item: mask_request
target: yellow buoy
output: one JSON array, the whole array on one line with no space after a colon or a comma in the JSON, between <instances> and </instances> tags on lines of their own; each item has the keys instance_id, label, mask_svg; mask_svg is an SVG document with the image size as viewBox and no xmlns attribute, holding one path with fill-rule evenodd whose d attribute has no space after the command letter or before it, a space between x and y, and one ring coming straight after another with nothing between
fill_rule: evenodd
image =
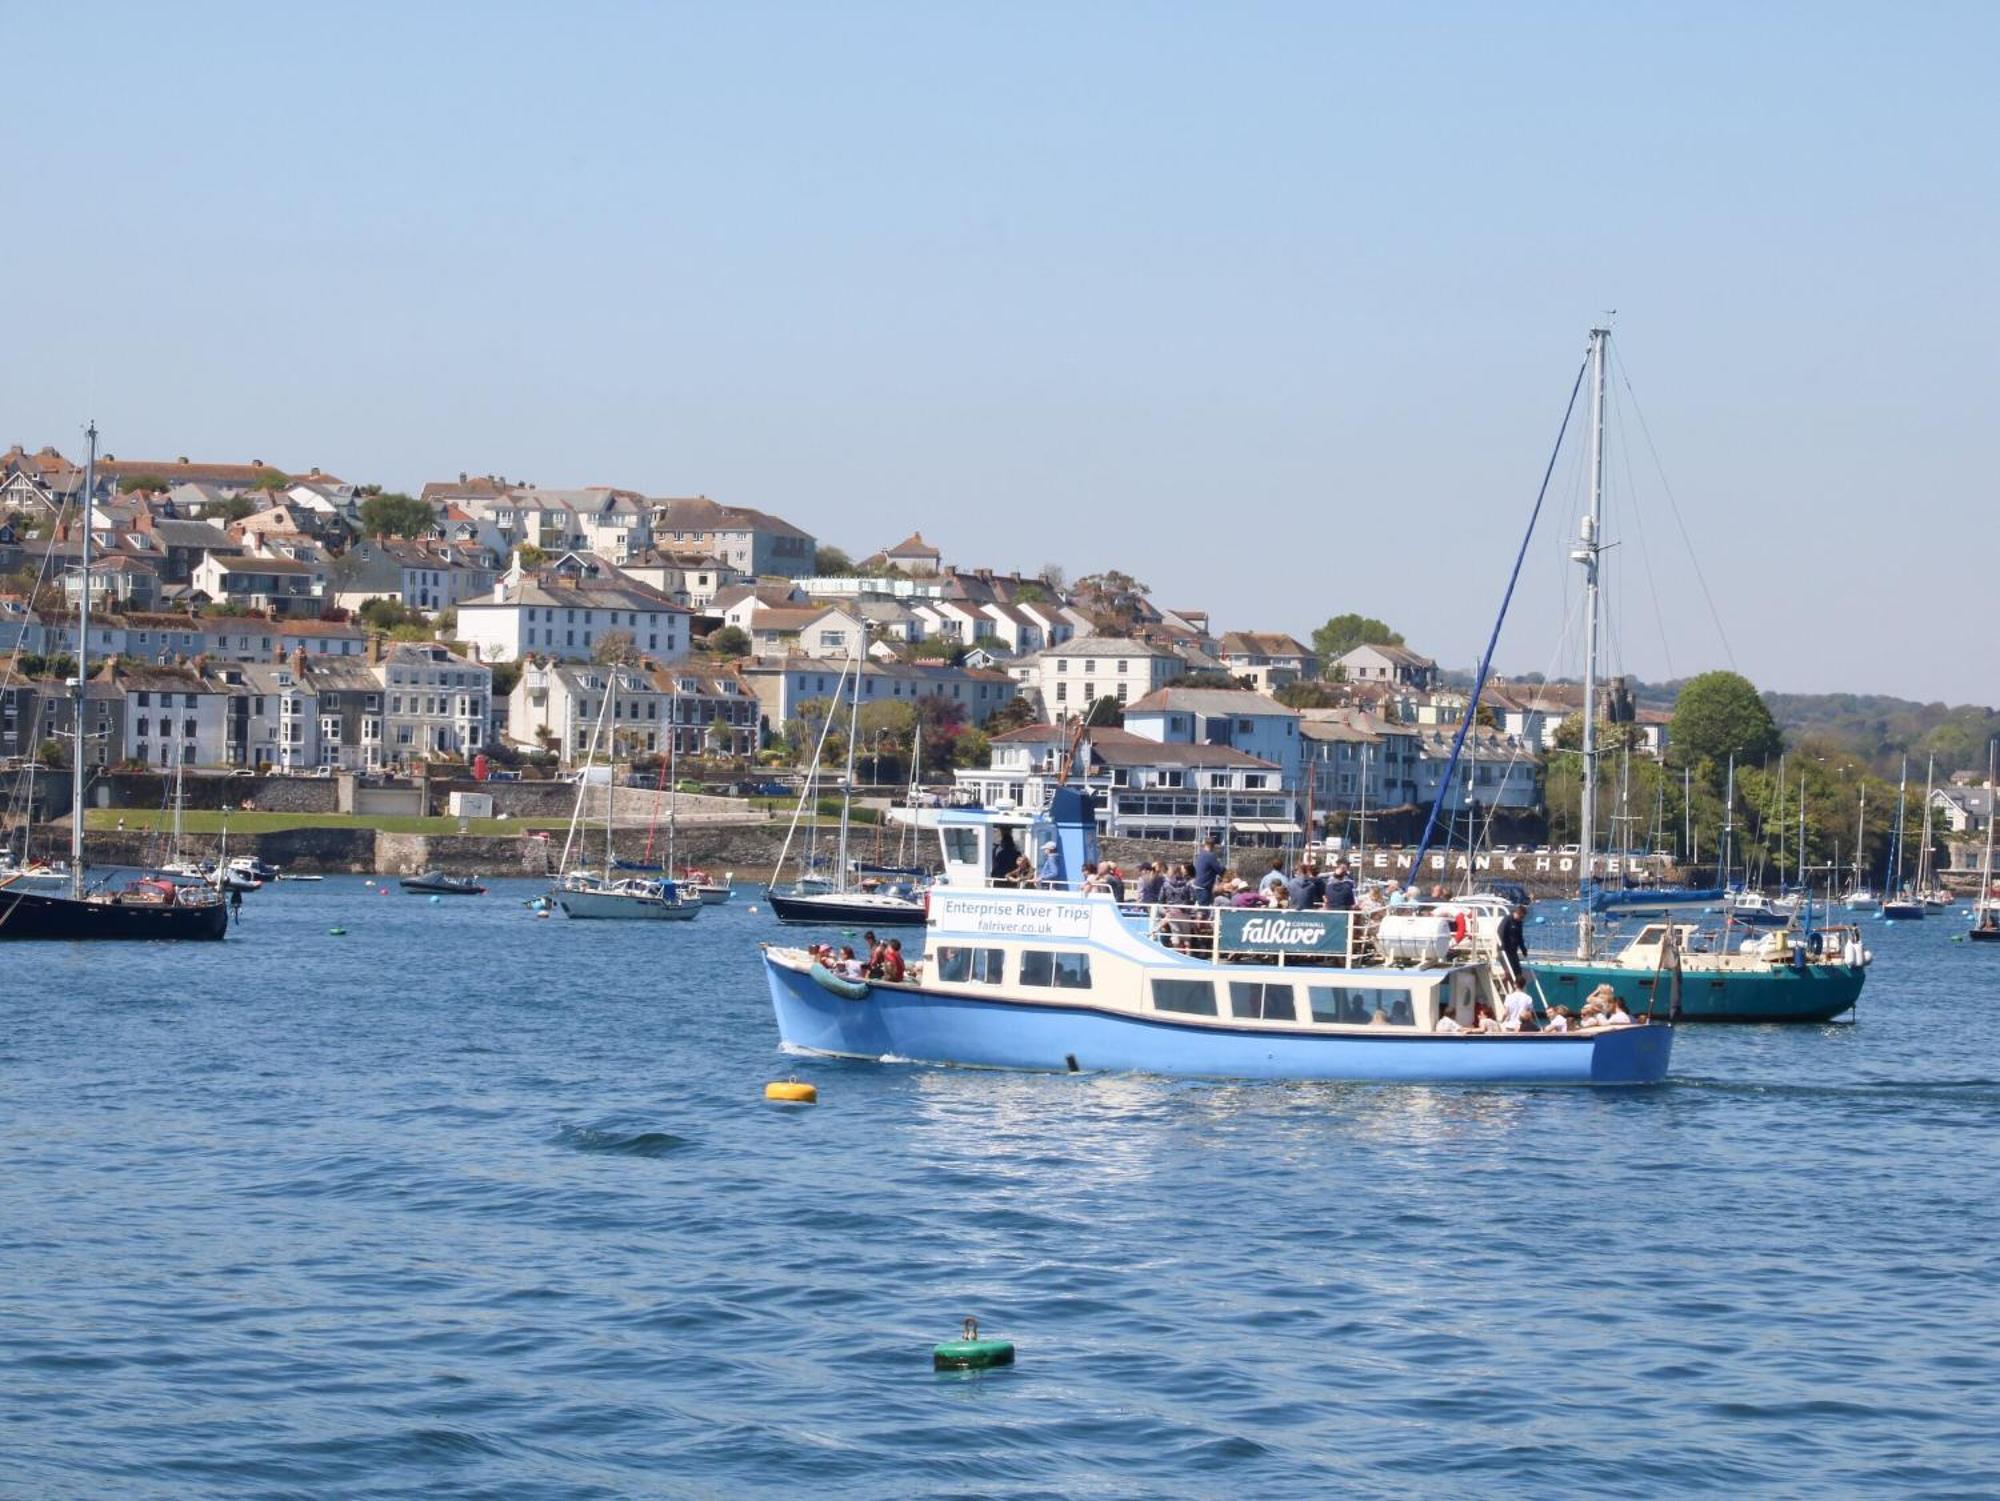
<instances>
[{"instance_id":1,"label":"yellow buoy","mask_svg":"<svg viewBox=\"0 0 2000 1501\"><path fill-rule=\"evenodd\" d=\"M817 1103L817 1091L815 1085L796 1081L775 1081L766 1084L765 1097L769 1101L789 1103Z\"/></svg>"}]
</instances>

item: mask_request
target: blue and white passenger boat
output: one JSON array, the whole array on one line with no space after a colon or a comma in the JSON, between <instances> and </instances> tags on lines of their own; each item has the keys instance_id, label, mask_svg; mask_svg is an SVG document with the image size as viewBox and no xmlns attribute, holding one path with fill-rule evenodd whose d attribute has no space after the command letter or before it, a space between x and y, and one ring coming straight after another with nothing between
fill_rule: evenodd
<instances>
[{"instance_id":1,"label":"blue and white passenger boat","mask_svg":"<svg viewBox=\"0 0 2000 1501\"><path fill-rule=\"evenodd\" d=\"M1427 938L1420 919L1353 912L1144 906L1073 888L1098 855L1094 810L1087 793L1064 786L1043 813L947 808L937 816L946 874L930 893L925 956L901 982L857 982L831 974L807 949L765 945L764 962L782 1042L788 1049L821 1055L1028 1070L1129 1071L1220 1078L1530 1084L1643 1084L1666 1075L1673 1033L1667 1024L1641 1024L1576 1033L1441 1034L1434 1029L1444 1013L1470 1026L1478 1002L1497 1000L1491 963ZM1021 889L989 877L1003 830L1017 849L1056 842L1064 879L1051 889Z\"/></svg>"}]
</instances>

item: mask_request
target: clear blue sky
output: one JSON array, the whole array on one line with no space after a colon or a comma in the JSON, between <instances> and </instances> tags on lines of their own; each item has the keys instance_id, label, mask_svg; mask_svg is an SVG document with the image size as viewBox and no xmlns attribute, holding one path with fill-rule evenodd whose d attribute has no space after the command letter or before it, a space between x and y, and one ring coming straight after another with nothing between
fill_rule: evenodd
<instances>
[{"instance_id":1,"label":"clear blue sky","mask_svg":"<svg viewBox=\"0 0 2000 1501\"><path fill-rule=\"evenodd\" d=\"M1447 664L1476 657L1591 321L1615 306L1621 355L1728 634L1717 636L1642 438L1614 454L1616 665L1652 679L1734 662L1764 687L2000 701L1991 626L1996 348L2000 7L1959 6L714 5L58 6L8 5L10 230L0 241L10 317L0 439L76 450L90 413L118 455L259 459L407 488L464 470L711 496L772 509L858 554L922 527L954 562L1134 571L1162 602L1209 608L1218 626L1300 631L1348 608L1385 617ZM1569 668L1561 576L1577 476L1564 469L1500 658L1506 670Z\"/></svg>"}]
</instances>

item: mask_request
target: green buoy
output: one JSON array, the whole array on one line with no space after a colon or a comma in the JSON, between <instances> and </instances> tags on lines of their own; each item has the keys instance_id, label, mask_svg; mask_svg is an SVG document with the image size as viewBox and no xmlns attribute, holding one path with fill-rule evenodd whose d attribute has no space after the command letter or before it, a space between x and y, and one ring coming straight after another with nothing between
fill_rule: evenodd
<instances>
[{"instance_id":1,"label":"green buoy","mask_svg":"<svg viewBox=\"0 0 2000 1501\"><path fill-rule=\"evenodd\" d=\"M977 1319L969 1317L965 1320L961 1339L943 1342L934 1347L934 1368L940 1370L982 1369L1014 1364L1015 1348L1011 1341L979 1338Z\"/></svg>"}]
</instances>

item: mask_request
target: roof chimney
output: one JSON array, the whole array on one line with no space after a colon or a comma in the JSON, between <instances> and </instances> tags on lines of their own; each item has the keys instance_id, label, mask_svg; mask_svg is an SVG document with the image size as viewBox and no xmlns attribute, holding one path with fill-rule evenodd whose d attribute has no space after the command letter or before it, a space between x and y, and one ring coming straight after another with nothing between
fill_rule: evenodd
<instances>
[{"instance_id":1,"label":"roof chimney","mask_svg":"<svg viewBox=\"0 0 2000 1501\"><path fill-rule=\"evenodd\" d=\"M382 646L383 638L380 632L370 631L367 636L366 649L366 660L369 665L379 665L382 658Z\"/></svg>"}]
</instances>

